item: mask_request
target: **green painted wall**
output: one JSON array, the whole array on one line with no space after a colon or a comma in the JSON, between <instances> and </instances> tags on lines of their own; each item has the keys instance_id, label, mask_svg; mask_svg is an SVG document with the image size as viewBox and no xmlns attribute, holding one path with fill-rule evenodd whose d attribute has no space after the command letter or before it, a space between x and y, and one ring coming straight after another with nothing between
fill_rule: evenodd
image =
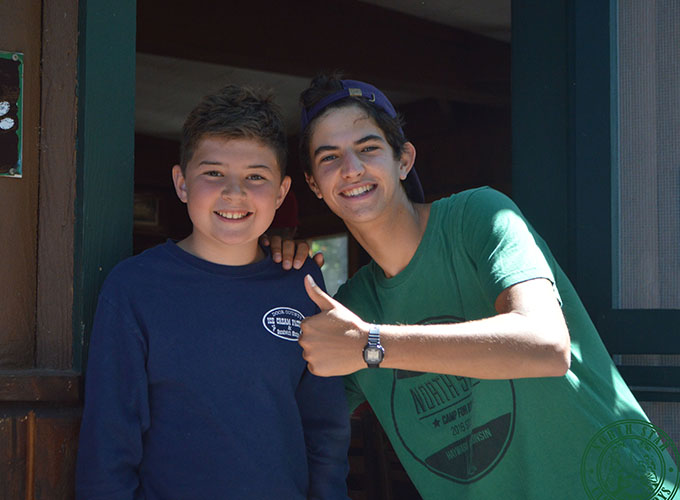
<instances>
[{"instance_id":1,"label":"green painted wall","mask_svg":"<svg viewBox=\"0 0 680 500\"><path fill-rule=\"evenodd\" d=\"M133 195L133 175L136 5L134 0L109 1L101 0L81 0L79 5L80 29L78 68L78 153L74 283L74 369L79 370L83 367L87 343L99 289L108 271L119 261L132 253Z\"/></svg>"}]
</instances>

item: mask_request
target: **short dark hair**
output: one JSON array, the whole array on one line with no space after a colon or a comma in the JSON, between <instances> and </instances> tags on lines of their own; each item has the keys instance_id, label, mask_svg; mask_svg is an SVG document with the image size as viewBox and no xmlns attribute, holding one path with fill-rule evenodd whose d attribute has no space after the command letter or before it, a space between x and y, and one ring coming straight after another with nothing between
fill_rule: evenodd
<instances>
[{"instance_id":1,"label":"short dark hair","mask_svg":"<svg viewBox=\"0 0 680 500\"><path fill-rule=\"evenodd\" d=\"M349 96L329 104L324 111L311 120L305 129L301 130L300 143L300 154L304 169L307 173L311 174L311 165L309 147L315 120L325 114L326 110L351 106L356 106L365 111L369 117L373 119L383 133L392 150L395 159L399 159L403 153L404 145L407 141L402 130L404 123L403 117L399 114L395 117L390 116L386 111L362 97ZM309 87L300 94L300 103L306 110L310 110L325 97L343 89L342 82L342 73L337 71L329 74L320 74L312 80Z\"/></svg>"},{"instance_id":2,"label":"short dark hair","mask_svg":"<svg viewBox=\"0 0 680 500\"><path fill-rule=\"evenodd\" d=\"M281 179L285 175L287 155L287 140L283 121L279 107L275 104L272 92L249 87L230 84L213 94L205 96L188 115L183 126L180 154L180 167L185 175L186 168L199 142L206 137L238 138L255 139L272 149L277 159L281 173Z\"/></svg>"}]
</instances>

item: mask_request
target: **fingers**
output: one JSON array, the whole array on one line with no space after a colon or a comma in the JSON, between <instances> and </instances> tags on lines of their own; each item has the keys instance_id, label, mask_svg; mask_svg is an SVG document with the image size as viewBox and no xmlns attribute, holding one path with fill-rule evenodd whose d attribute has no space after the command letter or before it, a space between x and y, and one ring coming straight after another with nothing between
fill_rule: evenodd
<instances>
[{"instance_id":1,"label":"fingers","mask_svg":"<svg viewBox=\"0 0 680 500\"><path fill-rule=\"evenodd\" d=\"M324 256L322 252L316 252L318 253L314 254L313 258L316 263L320 268L324 265L325 261Z\"/></svg>"},{"instance_id":2,"label":"fingers","mask_svg":"<svg viewBox=\"0 0 680 500\"><path fill-rule=\"evenodd\" d=\"M296 244L294 240L287 239L283 241L282 250L282 254L283 268L286 270L291 270L293 263L293 256L294 258Z\"/></svg>"},{"instance_id":3,"label":"fingers","mask_svg":"<svg viewBox=\"0 0 680 500\"><path fill-rule=\"evenodd\" d=\"M300 269L304 263L309 254L310 248L309 244L305 240L301 241L298 241L294 259L293 266L296 269Z\"/></svg>"},{"instance_id":4,"label":"fingers","mask_svg":"<svg viewBox=\"0 0 680 500\"><path fill-rule=\"evenodd\" d=\"M282 238L276 235L272 235L274 236L269 237L269 244L271 248L272 259L277 263L281 263L282 259Z\"/></svg>"},{"instance_id":5,"label":"fingers","mask_svg":"<svg viewBox=\"0 0 680 500\"><path fill-rule=\"evenodd\" d=\"M283 269L288 270L294 268L299 270L303 267L305 261L309 254L310 246L305 240L296 241L287 237L283 237L280 235L271 235L264 234L260 239L261 244L265 246L270 246L272 258L275 263L282 263Z\"/></svg>"},{"instance_id":6,"label":"fingers","mask_svg":"<svg viewBox=\"0 0 680 500\"><path fill-rule=\"evenodd\" d=\"M322 290L318 287L311 275L306 275L304 284L309 297L321 310L330 310L341 305L329 296Z\"/></svg>"},{"instance_id":7,"label":"fingers","mask_svg":"<svg viewBox=\"0 0 680 500\"><path fill-rule=\"evenodd\" d=\"M282 254L283 268L287 270L294 268L300 270L309 254L309 245L305 240L297 241L287 239L283 241L283 249Z\"/></svg>"}]
</instances>

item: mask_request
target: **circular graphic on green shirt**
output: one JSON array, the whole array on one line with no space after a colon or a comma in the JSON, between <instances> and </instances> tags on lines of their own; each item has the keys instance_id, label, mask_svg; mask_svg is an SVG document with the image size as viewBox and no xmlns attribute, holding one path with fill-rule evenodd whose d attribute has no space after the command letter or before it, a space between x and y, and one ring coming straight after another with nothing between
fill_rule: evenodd
<instances>
[{"instance_id":1,"label":"circular graphic on green shirt","mask_svg":"<svg viewBox=\"0 0 680 500\"><path fill-rule=\"evenodd\" d=\"M394 370L391 398L391 410L396 433L406 449L412 456L435 474L455 482L468 483L479 480L493 469L501 460L512 440L515 422L515 397L514 386L511 380L481 380L465 377L428 373ZM444 316L424 320L419 324L427 324L461 322L460 318Z\"/></svg>"},{"instance_id":2,"label":"circular graphic on green shirt","mask_svg":"<svg viewBox=\"0 0 680 500\"><path fill-rule=\"evenodd\" d=\"M680 458L677 447L666 433L648 421L632 419L617 421L603 428L589 441L583 456L581 466L581 478L589 498L601 500L669 500L675 498L680 481L677 464L680 464Z\"/></svg>"}]
</instances>

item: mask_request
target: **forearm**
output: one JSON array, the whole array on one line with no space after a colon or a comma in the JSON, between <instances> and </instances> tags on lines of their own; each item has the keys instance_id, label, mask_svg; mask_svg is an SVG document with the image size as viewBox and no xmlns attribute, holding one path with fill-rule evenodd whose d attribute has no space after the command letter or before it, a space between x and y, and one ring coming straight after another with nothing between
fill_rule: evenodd
<instances>
[{"instance_id":1,"label":"forearm","mask_svg":"<svg viewBox=\"0 0 680 500\"><path fill-rule=\"evenodd\" d=\"M543 322L538 318L530 318L518 313L510 312L479 320L453 324L417 325L381 325L381 342L385 350L385 356L381 366L406 370L442 373L484 379L506 379L531 377L562 376L569 368L570 350L568 333L565 325L555 321Z\"/></svg>"},{"instance_id":2,"label":"forearm","mask_svg":"<svg viewBox=\"0 0 680 500\"><path fill-rule=\"evenodd\" d=\"M568 330L550 281L545 279L535 279L513 285L502 291L496 299L495 307L497 314L483 319L451 324L409 325L380 325L380 335L385 354L381 367L491 379L561 376L568 370L570 359L570 343ZM311 373L324 376L349 374L366 367L361 353L367 342L370 325L342 305L326 296L307 279L305 285L309 294L317 300L323 312L303 320L299 342Z\"/></svg>"}]
</instances>

